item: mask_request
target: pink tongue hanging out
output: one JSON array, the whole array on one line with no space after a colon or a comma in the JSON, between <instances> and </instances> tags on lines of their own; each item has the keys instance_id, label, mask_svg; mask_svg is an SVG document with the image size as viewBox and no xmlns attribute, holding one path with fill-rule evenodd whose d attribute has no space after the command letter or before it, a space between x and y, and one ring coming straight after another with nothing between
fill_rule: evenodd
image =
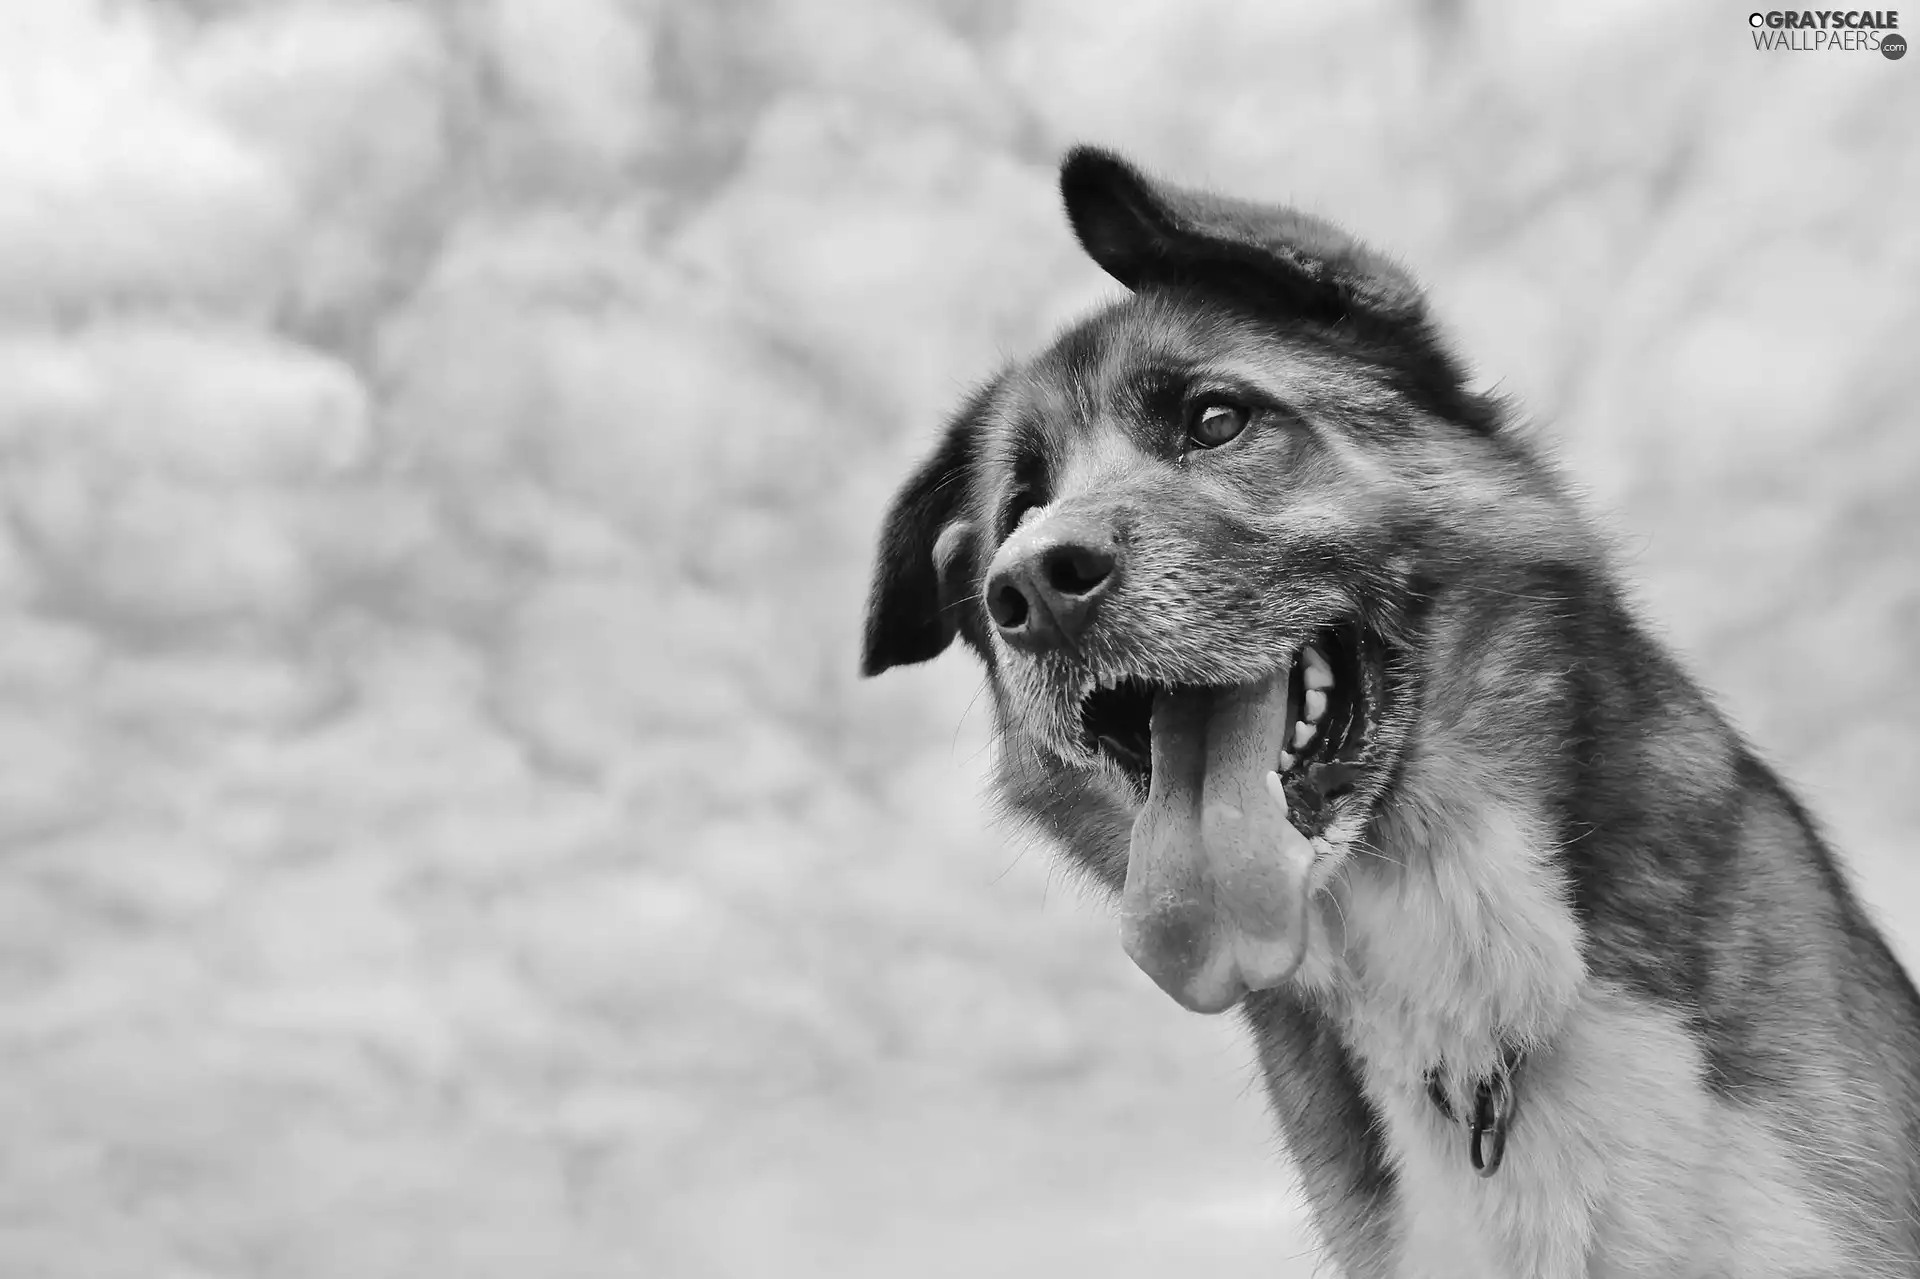
<instances>
[{"instance_id":1,"label":"pink tongue hanging out","mask_svg":"<svg viewBox=\"0 0 1920 1279\"><path fill-rule=\"evenodd\" d=\"M1158 694L1151 718L1152 777L1149 796L1134 825L1121 910L1123 946L1136 963L1183 1006L1198 1012L1222 1012L1250 990L1277 986L1297 968L1307 943L1307 877L1313 855L1309 842L1287 820L1286 800L1275 769L1288 727L1287 671L1256 684L1233 688Z\"/></svg>"}]
</instances>

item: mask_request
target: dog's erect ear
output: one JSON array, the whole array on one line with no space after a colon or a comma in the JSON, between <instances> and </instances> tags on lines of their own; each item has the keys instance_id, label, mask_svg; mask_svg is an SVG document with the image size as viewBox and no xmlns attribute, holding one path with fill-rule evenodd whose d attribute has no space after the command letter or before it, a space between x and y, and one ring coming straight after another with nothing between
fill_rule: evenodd
<instances>
[{"instance_id":1,"label":"dog's erect ear","mask_svg":"<svg viewBox=\"0 0 1920 1279\"><path fill-rule=\"evenodd\" d=\"M979 447L980 419L994 388L978 392L949 423L936 450L913 472L894 499L883 524L865 624L861 674L874 677L891 667L928 661L947 649L959 628L961 605L955 595L973 576L977 529L964 515Z\"/></svg>"},{"instance_id":2,"label":"dog's erect ear","mask_svg":"<svg viewBox=\"0 0 1920 1279\"><path fill-rule=\"evenodd\" d=\"M1425 319L1425 302L1419 286L1409 275L1332 224L1290 208L1237 200L1154 181L1117 155L1097 148L1079 147L1067 154L1059 180L1069 219L1080 242L1097 264L1131 290L1154 284L1207 284L1228 282L1244 293L1251 287L1298 318L1330 325L1343 322L1416 330Z\"/></svg>"}]
</instances>

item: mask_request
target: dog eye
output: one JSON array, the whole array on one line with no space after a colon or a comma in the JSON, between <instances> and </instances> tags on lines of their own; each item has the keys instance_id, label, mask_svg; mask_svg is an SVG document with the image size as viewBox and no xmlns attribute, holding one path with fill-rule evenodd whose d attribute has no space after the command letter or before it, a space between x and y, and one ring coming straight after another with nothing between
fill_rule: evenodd
<instances>
[{"instance_id":1,"label":"dog eye","mask_svg":"<svg viewBox=\"0 0 1920 1279\"><path fill-rule=\"evenodd\" d=\"M1191 414L1188 434L1191 441L1200 448L1214 448L1229 442L1240 434L1248 424L1249 414L1245 408L1238 405L1216 401L1208 402L1202 401L1197 404Z\"/></svg>"}]
</instances>

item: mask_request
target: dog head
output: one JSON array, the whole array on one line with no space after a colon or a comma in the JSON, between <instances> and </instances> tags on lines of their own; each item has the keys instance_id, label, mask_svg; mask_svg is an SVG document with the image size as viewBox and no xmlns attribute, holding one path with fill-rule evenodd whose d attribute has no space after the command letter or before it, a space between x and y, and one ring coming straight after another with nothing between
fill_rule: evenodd
<instances>
[{"instance_id":1,"label":"dog head","mask_svg":"<svg viewBox=\"0 0 1920 1279\"><path fill-rule=\"evenodd\" d=\"M1259 859L1309 844L1313 884L1323 884L1388 801L1419 714L1424 609L1448 567L1478 535L1472 513L1509 504L1494 409L1470 393L1430 325L1422 292L1403 271L1328 224L1291 210L1224 199L1155 182L1107 152L1077 149L1060 174L1067 214L1088 255L1133 292L990 381L948 424L936 450L908 480L886 517L865 631L864 673L935 658L958 636L986 664L1002 735L999 786L1014 810L1035 820L1112 887L1126 886L1129 952L1181 1002L1211 1011L1283 978L1286 966L1242 963L1249 895L1306 892L1301 879L1262 875ZM1284 819L1221 852L1214 825L1265 803ZM1252 917L1278 919L1291 904L1267 901ZM1463 493L1461 476L1489 476L1483 493Z\"/></svg>"}]
</instances>

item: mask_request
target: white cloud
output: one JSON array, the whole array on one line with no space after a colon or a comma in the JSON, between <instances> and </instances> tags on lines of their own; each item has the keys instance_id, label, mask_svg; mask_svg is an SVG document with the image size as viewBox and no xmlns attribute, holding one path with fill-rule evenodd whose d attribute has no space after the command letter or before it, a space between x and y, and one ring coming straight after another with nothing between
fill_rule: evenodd
<instances>
[{"instance_id":1,"label":"white cloud","mask_svg":"<svg viewBox=\"0 0 1920 1279\"><path fill-rule=\"evenodd\" d=\"M529 130L528 149L539 148L609 172L660 142L650 116L653 50L650 27L636 6L605 0L494 0L487 8L490 66L519 110L514 113Z\"/></svg>"},{"instance_id":2,"label":"white cloud","mask_svg":"<svg viewBox=\"0 0 1920 1279\"><path fill-rule=\"evenodd\" d=\"M197 106L181 81L167 36L132 10L74 5L25 7L9 15L9 38L0 41L0 72L9 90L0 100L0 170L7 174L0 210L0 312L35 314L93 308L127 297L174 304L238 306L259 302L279 276L275 260L299 216L292 196L269 158L252 151Z\"/></svg>"}]
</instances>

